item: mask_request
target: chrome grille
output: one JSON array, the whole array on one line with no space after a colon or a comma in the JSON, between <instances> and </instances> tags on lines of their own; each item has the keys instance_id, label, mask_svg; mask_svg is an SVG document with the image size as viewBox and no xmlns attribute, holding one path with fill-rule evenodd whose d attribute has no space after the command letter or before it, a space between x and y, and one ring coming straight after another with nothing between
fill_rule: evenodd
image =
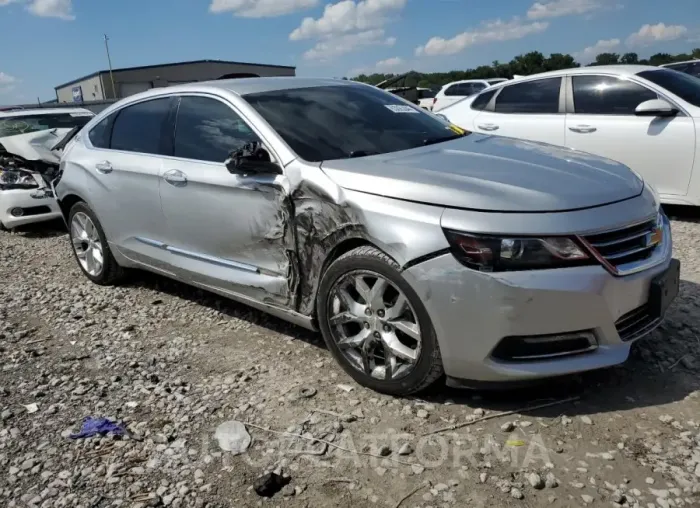
<instances>
[{"instance_id":1,"label":"chrome grille","mask_svg":"<svg viewBox=\"0 0 700 508\"><path fill-rule=\"evenodd\" d=\"M647 304L629 312L621 317L615 324L616 328L621 340L625 342L637 339L654 330L661 322L661 318L655 318L650 314Z\"/></svg>"},{"instance_id":2,"label":"chrome grille","mask_svg":"<svg viewBox=\"0 0 700 508\"><path fill-rule=\"evenodd\" d=\"M657 228L657 220L653 219L642 223L611 231L586 236L582 237L596 253L606 262L614 268L628 263L642 261L650 257L658 244L649 241Z\"/></svg>"}]
</instances>

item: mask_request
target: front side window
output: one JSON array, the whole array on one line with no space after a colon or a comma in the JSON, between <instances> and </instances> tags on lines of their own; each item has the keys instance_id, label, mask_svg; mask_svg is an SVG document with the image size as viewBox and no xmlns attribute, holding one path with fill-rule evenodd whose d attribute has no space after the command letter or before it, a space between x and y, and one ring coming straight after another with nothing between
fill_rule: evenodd
<instances>
[{"instance_id":1,"label":"front side window","mask_svg":"<svg viewBox=\"0 0 700 508\"><path fill-rule=\"evenodd\" d=\"M174 156L183 158L223 163L231 152L252 141L259 141L259 137L255 133L229 106L217 100L205 97L186 96L181 98L177 118L174 148Z\"/></svg>"},{"instance_id":2,"label":"front side window","mask_svg":"<svg viewBox=\"0 0 700 508\"><path fill-rule=\"evenodd\" d=\"M555 114L559 112L559 101L561 82L561 78L549 78L533 81L523 82L503 87L501 93L496 97L495 110L498 113L539 114Z\"/></svg>"},{"instance_id":3,"label":"front side window","mask_svg":"<svg viewBox=\"0 0 700 508\"><path fill-rule=\"evenodd\" d=\"M657 85L696 107L700 107L700 79L690 75L666 69L653 70L640 72L637 75Z\"/></svg>"},{"instance_id":4,"label":"front side window","mask_svg":"<svg viewBox=\"0 0 700 508\"><path fill-rule=\"evenodd\" d=\"M62 129L71 129L75 127L82 127L90 121L94 115L87 112L81 113L63 113L43 115L25 115L0 118L0 137L4 137L31 133L39 131L57 128Z\"/></svg>"},{"instance_id":5,"label":"front side window","mask_svg":"<svg viewBox=\"0 0 700 508\"><path fill-rule=\"evenodd\" d=\"M171 105L172 98L166 97L143 102L128 106L118 112L114 122L111 138L111 149L132 152L151 154L164 154L164 130L167 123L166 121Z\"/></svg>"},{"instance_id":6,"label":"front side window","mask_svg":"<svg viewBox=\"0 0 700 508\"><path fill-rule=\"evenodd\" d=\"M412 106L391 94L376 88L357 85L332 85L324 86L271 91L244 95L244 99L251 105L301 158L310 162L357 157L395 152L445 141L460 136L440 119L416 106Z\"/></svg>"},{"instance_id":7,"label":"front side window","mask_svg":"<svg viewBox=\"0 0 700 508\"><path fill-rule=\"evenodd\" d=\"M435 97L436 95L436 91L432 90L418 90L419 98L420 99L430 99Z\"/></svg>"},{"instance_id":8,"label":"front side window","mask_svg":"<svg viewBox=\"0 0 700 508\"><path fill-rule=\"evenodd\" d=\"M572 76L573 83L574 105L576 114L605 115L634 115L637 106L646 101L658 98L657 94L638 84L628 80L610 76Z\"/></svg>"}]
</instances>

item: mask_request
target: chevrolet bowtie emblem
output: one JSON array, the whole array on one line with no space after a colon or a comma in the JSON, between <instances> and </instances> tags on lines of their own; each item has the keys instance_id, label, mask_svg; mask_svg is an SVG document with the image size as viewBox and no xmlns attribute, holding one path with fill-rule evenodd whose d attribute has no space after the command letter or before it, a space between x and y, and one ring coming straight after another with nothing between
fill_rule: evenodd
<instances>
[{"instance_id":1,"label":"chevrolet bowtie emblem","mask_svg":"<svg viewBox=\"0 0 700 508\"><path fill-rule=\"evenodd\" d=\"M656 227L652 232L647 235L646 242L646 246L650 247L658 245L662 242L663 238L663 231L661 227Z\"/></svg>"}]
</instances>

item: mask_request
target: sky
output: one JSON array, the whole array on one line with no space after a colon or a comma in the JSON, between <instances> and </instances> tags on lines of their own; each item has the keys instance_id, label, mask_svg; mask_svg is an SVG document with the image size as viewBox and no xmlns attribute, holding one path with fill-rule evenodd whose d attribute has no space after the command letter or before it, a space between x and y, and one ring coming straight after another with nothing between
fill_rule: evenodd
<instances>
[{"instance_id":1,"label":"sky","mask_svg":"<svg viewBox=\"0 0 700 508\"><path fill-rule=\"evenodd\" d=\"M0 0L0 104L24 103L55 98L55 86L108 67L103 35L108 33L113 68L203 59L215 59L297 66L297 76L352 77L360 73L417 71L432 72L471 68L497 60L509 62L514 56L533 50L574 54L580 63L589 63L599 52L637 52L642 58L658 52L681 53L700 46L700 0L422 0Z\"/></svg>"}]
</instances>

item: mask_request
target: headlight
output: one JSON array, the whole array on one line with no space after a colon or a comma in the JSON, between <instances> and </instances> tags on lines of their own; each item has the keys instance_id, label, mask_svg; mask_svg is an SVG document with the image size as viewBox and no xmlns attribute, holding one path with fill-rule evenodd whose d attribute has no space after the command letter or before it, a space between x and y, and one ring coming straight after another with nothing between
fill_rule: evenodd
<instances>
[{"instance_id":1,"label":"headlight","mask_svg":"<svg viewBox=\"0 0 700 508\"><path fill-rule=\"evenodd\" d=\"M491 272L543 269L577 266L592 264L594 261L575 240L565 237L544 237L540 238L526 237L501 237L474 235L451 231L444 231L451 246L452 253L461 263L470 268L481 271Z\"/></svg>"},{"instance_id":2,"label":"headlight","mask_svg":"<svg viewBox=\"0 0 700 508\"><path fill-rule=\"evenodd\" d=\"M0 188L23 188L25 189L38 188L39 186L32 175L21 171L7 170L0 170Z\"/></svg>"}]
</instances>

